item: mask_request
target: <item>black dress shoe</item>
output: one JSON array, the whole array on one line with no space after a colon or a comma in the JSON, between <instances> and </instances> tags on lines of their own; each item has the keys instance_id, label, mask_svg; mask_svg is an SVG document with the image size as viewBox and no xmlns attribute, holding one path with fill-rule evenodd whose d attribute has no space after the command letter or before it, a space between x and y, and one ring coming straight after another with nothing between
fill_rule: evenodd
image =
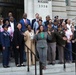
<instances>
[{"instance_id":1,"label":"black dress shoe","mask_svg":"<svg viewBox=\"0 0 76 75\"><path fill-rule=\"evenodd\" d=\"M2 67L7 68L11 66L9 66L3 65L5 66Z\"/></svg>"},{"instance_id":2,"label":"black dress shoe","mask_svg":"<svg viewBox=\"0 0 76 75\"><path fill-rule=\"evenodd\" d=\"M2 67L7 68L7 66L5 65Z\"/></svg>"},{"instance_id":3,"label":"black dress shoe","mask_svg":"<svg viewBox=\"0 0 76 75\"><path fill-rule=\"evenodd\" d=\"M48 65L51 65L53 63L48 63Z\"/></svg>"},{"instance_id":4,"label":"black dress shoe","mask_svg":"<svg viewBox=\"0 0 76 75\"><path fill-rule=\"evenodd\" d=\"M55 65L55 63L52 63L52 65Z\"/></svg>"},{"instance_id":5,"label":"black dress shoe","mask_svg":"<svg viewBox=\"0 0 76 75\"><path fill-rule=\"evenodd\" d=\"M6 66L9 67L11 66Z\"/></svg>"}]
</instances>

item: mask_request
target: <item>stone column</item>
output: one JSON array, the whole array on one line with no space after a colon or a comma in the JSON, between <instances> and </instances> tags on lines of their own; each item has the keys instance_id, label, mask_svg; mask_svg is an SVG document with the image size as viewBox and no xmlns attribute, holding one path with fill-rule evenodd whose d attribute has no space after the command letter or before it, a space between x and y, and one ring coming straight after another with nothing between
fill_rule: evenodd
<instances>
[{"instance_id":1,"label":"stone column","mask_svg":"<svg viewBox=\"0 0 76 75\"><path fill-rule=\"evenodd\" d=\"M49 7L49 13L52 20L52 0L50 0L48 1Z\"/></svg>"},{"instance_id":2,"label":"stone column","mask_svg":"<svg viewBox=\"0 0 76 75\"><path fill-rule=\"evenodd\" d=\"M34 16L34 1L32 0L28 0L28 4L27 9L28 7L27 14L29 19L32 19Z\"/></svg>"},{"instance_id":3,"label":"stone column","mask_svg":"<svg viewBox=\"0 0 76 75\"><path fill-rule=\"evenodd\" d=\"M27 17L31 20L34 16L34 0L24 0L24 12L27 13Z\"/></svg>"},{"instance_id":4,"label":"stone column","mask_svg":"<svg viewBox=\"0 0 76 75\"><path fill-rule=\"evenodd\" d=\"M28 0L24 0L24 13L27 13L27 4Z\"/></svg>"}]
</instances>

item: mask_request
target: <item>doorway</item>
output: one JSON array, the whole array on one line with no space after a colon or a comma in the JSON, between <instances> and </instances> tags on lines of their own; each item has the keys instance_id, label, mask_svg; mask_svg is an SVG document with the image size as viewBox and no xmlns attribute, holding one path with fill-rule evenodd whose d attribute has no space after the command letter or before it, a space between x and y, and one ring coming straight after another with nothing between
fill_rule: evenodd
<instances>
[{"instance_id":1,"label":"doorway","mask_svg":"<svg viewBox=\"0 0 76 75\"><path fill-rule=\"evenodd\" d=\"M24 0L21 0L21 3L16 3L18 2L14 3L16 2L12 3L12 0L9 1L11 2L0 2L0 17L7 18L8 17L8 13L11 12L12 12L14 17L18 22L22 17L23 12L24 14ZM14 0L14 1L15 1L16 0Z\"/></svg>"}]
</instances>

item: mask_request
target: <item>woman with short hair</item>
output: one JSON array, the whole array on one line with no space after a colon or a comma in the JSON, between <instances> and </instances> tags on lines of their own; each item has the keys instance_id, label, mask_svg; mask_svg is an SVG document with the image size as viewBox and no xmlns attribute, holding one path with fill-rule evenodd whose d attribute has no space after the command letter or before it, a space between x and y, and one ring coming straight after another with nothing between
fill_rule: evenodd
<instances>
[{"instance_id":1,"label":"woman with short hair","mask_svg":"<svg viewBox=\"0 0 76 75\"><path fill-rule=\"evenodd\" d=\"M27 31L25 31L24 36L25 36L24 39L25 43L29 48L30 49L31 49L34 54L35 52L35 47L34 34L34 30L32 30L30 25L27 26ZM30 65L34 64L33 65L35 64L35 56L30 52L32 51L28 51L26 46L25 45L25 50L27 59L27 63ZM27 57L29 54L29 58ZM29 59L29 64L28 62ZM32 60L31 61L31 59L32 59Z\"/></svg>"}]
</instances>

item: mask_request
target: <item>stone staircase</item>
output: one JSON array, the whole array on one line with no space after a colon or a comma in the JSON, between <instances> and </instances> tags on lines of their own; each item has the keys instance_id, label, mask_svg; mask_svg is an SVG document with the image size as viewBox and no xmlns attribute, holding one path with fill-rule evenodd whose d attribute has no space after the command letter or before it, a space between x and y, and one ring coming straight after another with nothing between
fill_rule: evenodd
<instances>
[{"instance_id":1,"label":"stone staircase","mask_svg":"<svg viewBox=\"0 0 76 75\"><path fill-rule=\"evenodd\" d=\"M75 64L73 63L66 63L66 69L64 72L63 65L63 64L47 65L47 69L45 70L43 70L43 75L75 75ZM30 66L30 72L27 72L27 66L23 67L15 67L14 63L10 63L10 66L12 67L8 68L3 68L0 63L0 75L35 75L35 67L34 66ZM39 75L39 66L37 63L37 75Z\"/></svg>"}]
</instances>

